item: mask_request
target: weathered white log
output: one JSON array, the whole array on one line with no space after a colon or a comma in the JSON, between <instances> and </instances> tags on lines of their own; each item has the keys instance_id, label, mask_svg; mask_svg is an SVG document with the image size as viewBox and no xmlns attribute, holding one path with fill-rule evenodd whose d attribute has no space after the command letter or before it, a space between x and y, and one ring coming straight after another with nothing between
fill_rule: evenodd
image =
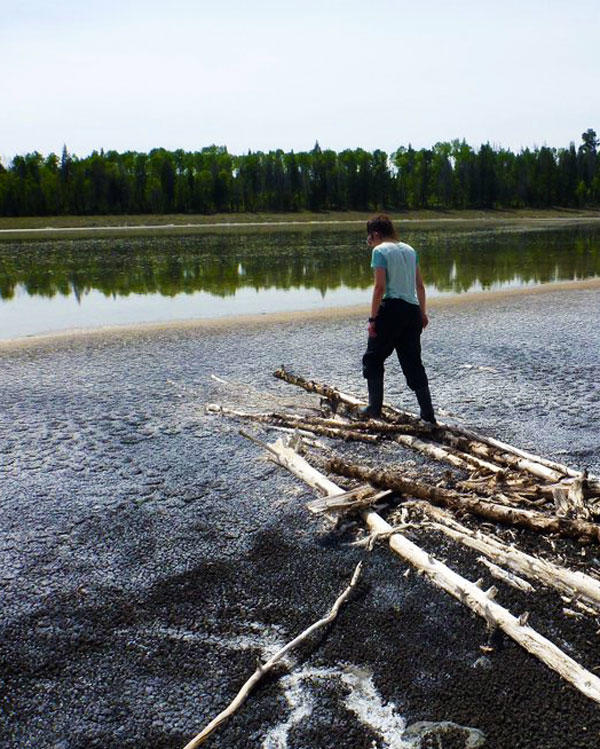
<instances>
[{"instance_id":1,"label":"weathered white log","mask_svg":"<svg viewBox=\"0 0 600 749\"><path fill-rule=\"evenodd\" d=\"M442 438L446 440L452 445L468 453L472 453L481 457L493 460L514 470L523 471L543 480L551 482L558 482L564 479L567 474L516 453L517 449L512 450L501 450L497 447L492 449L487 438L478 439L475 434L461 428L445 426ZM472 434L472 437L467 437L466 434Z\"/></svg>"},{"instance_id":2,"label":"weathered white log","mask_svg":"<svg viewBox=\"0 0 600 749\"><path fill-rule=\"evenodd\" d=\"M462 434L467 438L483 442L501 451L508 452L513 454L527 461L544 466L560 474L567 476L576 477L580 472L565 465L542 457L521 449L499 440L479 434L462 426L454 426L450 428Z\"/></svg>"},{"instance_id":3,"label":"weathered white log","mask_svg":"<svg viewBox=\"0 0 600 749\"><path fill-rule=\"evenodd\" d=\"M379 492L369 485L363 485L337 495L322 497L313 500L306 505L308 509L315 514L348 512L350 510L354 510L367 505L372 505L392 494L390 490L380 491Z\"/></svg>"},{"instance_id":4,"label":"weathered white log","mask_svg":"<svg viewBox=\"0 0 600 749\"><path fill-rule=\"evenodd\" d=\"M305 418L297 415L271 412L249 412L223 407L216 404L207 404L205 408L209 412L225 415L275 426L282 426L309 432L319 435L337 439L376 443L379 439L378 434L371 434L361 430L353 430L350 425L346 426L335 420L310 417Z\"/></svg>"},{"instance_id":5,"label":"weathered white log","mask_svg":"<svg viewBox=\"0 0 600 749\"><path fill-rule=\"evenodd\" d=\"M479 515L495 522L500 522L530 529L537 532L556 533L565 536L588 540L600 541L600 525L577 519L562 518L546 515L537 511L510 506L493 501L494 497L484 499L479 497L466 495L447 489L414 480L403 475L398 470L380 470L357 464L353 464L339 458L334 457L327 463L328 469L339 474L366 482L383 489L391 489L405 495L422 499Z\"/></svg>"},{"instance_id":6,"label":"weathered white log","mask_svg":"<svg viewBox=\"0 0 600 749\"><path fill-rule=\"evenodd\" d=\"M278 439L274 444L264 444L253 436L241 431L242 436L250 439L269 451L275 461L300 478L310 486L329 496L344 494L345 491L312 466L305 460L292 448L286 445L282 439Z\"/></svg>"},{"instance_id":7,"label":"weathered white log","mask_svg":"<svg viewBox=\"0 0 600 749\"><path fill-rule=\"evenodd\" d=\"M585 473L575 478L569 486L567 495L570 506L575 517L586 519L590 519L592 515L585 503L584 487L588 478Z\"/></svg>"},{"instance_id":8,"label":"weathered white log","mask_svg":"<svg viewBox=\"0 0 600 749\"><path fill-rule=\"evenodd\" d=\"M297 414L273 412L274 411L247 411L240 409L234 409L215 403L208 403L205 407L207 411L224 415L265 423L274 422L278 420L283 420L292 422L309 421L322 426L326 426L336 428L348 428L352 429L353 423L347 420L336 418L325 418L312 416L308 417L304 417Z\"/></svg>"},{"instance_id":9,"label":"weathered white log","mask_svg":"<svg viewBox=\"0 0 600 749\"><path fill-rule=\"evenodd\" d=\"M295 648L317 630L332 622L337 616L341 607L357 584L362 568L362 562L358 562L349 584L339 597L337 598L328 614L323 618L313 624L277 652L265 664L260 664L252 675L244 684L230 705L218 715L195 737L185 745L184 749L194 749L199 746L228 718L243 704L251 691L261 678L272 669L275 664L279 661L291 650Z\"/></svg>"},{"instance_id":10,"label":"weathered white log","mask_svg":"<svg viewBox=\"0 0 600 749\"><path fill-rule=\"evenodd\" d=\"M439 424L443 431L438 437L456 446L461 446L462 450L496 461L511 468L524 471L549 482L569 485L575 480L581 477L581 472L566 465L536 455L490 437L486 437L466 428L457 425ZM600 476L588 475L586 479L586 491L593 495L600 495ZM468 447L464 447L464 440L468 440Z\"/></svg>"},{"instance_id":11,"label":"weathered white log","mask_svg":"<svg viewBox=\"0 0 600 749\"><path fill-rule=\"evenodd\" d=\"M492 576L523 592L530 593L535 592L535 590L531 584L512 573L491 562L483 557L478 557L478 561L482 563L489 571Z\"/></svg>"},{"instance_id":12,"label":"weathered white log","mask_svg":"<svg viewBox=\"0 0 600 749\"><path fill-rule=\"evenodd\" d=\"M374 511L366 510L362 514L370 530L378 534L391 533L389 540L390 548L411 564L437 586L444 590L484 618L489 625L499 627L523 647L568 681L589 698L600 703L600 679L584 668L555 645L532 628L521 622L507 610L492 600L472 582L462 577L400 534L393 532L393 527ZM341 489L316 471L300 455L291 456L285 446L269 446L274 453L282 453L282 465L295 474L315 487L330 486L325 492L340 493Z\"/></svg>"},{"instance_id":13,"label":"weathered white log","mask_svg":"<svg viewBox=\"0 0 600 749\"><path fill-rule=\"evenodd\" d=\"M508 477L499 472L491 477L487 475L478 477L472 476L456 483L456 488L470 492L474 492L481 495L491 497L497 494L499 485L503 490L510 492L511 503L513 497L519 502L535 506L542 505L550 502L553 498L553 492L556 487L565 488L561 485L551 485L532 483L528 478L512 476Z\"/></svg>"},{"instance_id":14,"label":"weathered white log","mask_svg":"<svg viewBox=\"0 0 600 749\"><path fill-rule=\"evenodd\" d=\"M440 445L432 442L422 440L412 435L399 435L394 438L396 442L430 456L438 460L446 462L454 466L468 471L472 471L474 466L485 470L492 473L497 473L503 470L503 468L472 455L462 452L458 453L449 451Z\"/></svg>"},{"instance_id":15,"label":"weathered white log","mask_svg":"<svg viewBox=\"0 0 600 749\"><path fill-rule=\"evenodd\" d=\"M449 593L481 616L492 626L497 626L523 647L568 681L586 696L600 704L600 679L584 668L550 641L528 625L520 623L519 618L514 616L507 610L492 600L482 591L471 582L463 578L445 565L433 558L403 536L396 534L390 537L389 545L394 551L408 561L439 587ZM380 516L373 512L365 512L365 519L372 530L382 533L392 528Z\"/></svg>"},{"instance_id":16,"label":"weathered white log","mask_svg":"<svg viewBox=\"0 0 600 749\"><path fill-rule=\"evenodd\" d=\"M404 504L409 507L415 507L433 520L432 526L454 540L485 555L490 559L528 578L566 594L571 598L580 598L594 608L595 613L600 613L600 581L582 572L572 570L528 554L505 544L493 537L478 531L473 531L457 521L447 512L425 501L419 500Z\"/></svg>"}]
</instances>

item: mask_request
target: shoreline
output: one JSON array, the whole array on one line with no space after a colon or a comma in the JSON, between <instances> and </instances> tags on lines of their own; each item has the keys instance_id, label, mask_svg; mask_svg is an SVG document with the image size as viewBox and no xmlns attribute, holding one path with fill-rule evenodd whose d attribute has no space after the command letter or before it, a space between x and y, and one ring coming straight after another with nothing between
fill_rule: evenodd
<instances>
[{"instance_id":1,"label":"shoreline","mask_svg":"<svg viewBox=\"0 0 600 749\"><path fill-rule=\"evenodd\" d=\"M367 316L370 304L359 304L339 307L284 311L215 318L203 318L106 326L96 328L70 329L16 338L0 339L0 352L78 341L88 342L119 337L135 338L169 332L195 332L202 334L228 333L235 328L262 328L270 325L300 323L315 321L334 321L349 317ZM600 277L580 280L553 282L518 288L476 292L430 298L427 302L428 309L465 305L479 305L505 298L592 289L600 289Z\"/></svg>"},{"instance_id":2,"label":"shoreline","mask_svg":"<svg viewBox=\"0 0 600 749\"><path fill-rule=\"evenodd\" d=\"M24 228L0 228L0 234L72 232L88 231L93 232L111 231L160 230L180 229L264 227L349 225L364 224L364 219L306 219L301 220L239 221L222 221L214 222L150 224L128 224L76 226L52 226ZM437 218L428 217L416 218L396 218L397 224L416 223L442 223L451 222L455 223L486 222L502 222L511 223L519 221L543 222L562 222L569 223L583 221L600 221L600 216L587 215L573 216L549 216L545 217L533 216L490 216L470 217L452 216Z\"/></svg>"},{"instance_id":3,"label":"shoreline","mask_svg":"<svg viewBox=\"0 0 600 749\"><path fill-rule=\"evenodd\" d=\"M344 212L285 214L223 214L190 216L178 214L154 215L94 216L84 217L62 216L10 218L0 216L0 240L54 239L99 236L105 237L161 235L174 235L202 233L206 231L259 230L275 228L291 230L336 227L349 230L365 224L371 212L348 211ZM390 216L399 228L424 229L447 225L453 227L483 227L528 230L585 223L594 224L600 220L600 211L592 209L515 209L448 211L424 210L402 212L391 211Z\"/></svg>"}]
</instances>

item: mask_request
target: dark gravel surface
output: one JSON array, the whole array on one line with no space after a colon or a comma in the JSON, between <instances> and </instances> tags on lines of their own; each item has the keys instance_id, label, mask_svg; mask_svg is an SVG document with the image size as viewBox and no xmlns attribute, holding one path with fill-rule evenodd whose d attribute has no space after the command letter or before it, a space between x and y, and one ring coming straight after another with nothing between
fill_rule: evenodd
<instances>
[{"instance_id":1,"label":"dark gravel surface","mask_svg":"<svg viewBox=\"0 0 600 749\"><path fill-rule=\"evenodd\" d=\"M262 658L326 613L365 551L348 545L353 532L335 533L304 507L313 494L287 473L262 459L259 448L238 436L238 424L204 413L204 403L226 397L243 407L254 398L248 390L229 390L210 379L211 373L249 383L260 392L295 399L299 394L270 375L280 365L355 392L365 391L359 367L364 344L363 320L297 321L199 332L189 328L70 338L0 348L0 601L0 747L157 747L181 747L229 702ZM600 746L600 708L508 639L499 639L490 655L481 655L488 638L484 621L413 573L382 544L371 554L358 590L332 627L297 653L292 663L262 683L239 713L220 729L206 746L261 749L467 747L557 749ZM436 307L423 342L435 402L448 417L537 453L600 473L598 405L600 307L597 288L522 295ZM598 621L563 617L561 597L543 590L530 599L500 585L498 600L517 614L530 609L530 623L588 668L598 670ZM470 578L487 577L476 556L420 531L414 538ZM385 396L391 404L415 410L396 363L389 361ZM383 459L420 462L413 454L385 447ZM587 547L580 563L600 567L598 547ZM352 448L360 459L376 460L373 447ZM538 540L540 554L552 552L547 540ZM575 560L574 546L563 543L560 549Z\"/></svg>"}]
</instances>

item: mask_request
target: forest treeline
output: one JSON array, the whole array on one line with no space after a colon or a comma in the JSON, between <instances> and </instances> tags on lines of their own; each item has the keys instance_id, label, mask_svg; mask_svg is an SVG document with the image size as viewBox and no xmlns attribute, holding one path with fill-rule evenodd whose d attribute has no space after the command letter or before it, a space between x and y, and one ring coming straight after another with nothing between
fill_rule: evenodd
<instances>
[{"instance_id":1,"label":"forest treeline","mask_svg":"<svg viewBox=\"0 0 600 749\"><path fill-rule=\"evenodd\" d=\"M210 146L198 151L154 149L148 153L101 151L79 159L64 147L61 156L35 152L15 157L7 167L0 165L0 216L258 212L432 209L466 209L572 207L600 206L600 143L593 128L585 131L578 146L524 149L518 153L484 144L476 150L462 140L434 144L433 148L414 149L409 145L389 154L381 150L348 149L340 152L321 149L318 142L311 151L294 153L281 150L232 155L222 146Z\"/></svg>"}]
</instances>

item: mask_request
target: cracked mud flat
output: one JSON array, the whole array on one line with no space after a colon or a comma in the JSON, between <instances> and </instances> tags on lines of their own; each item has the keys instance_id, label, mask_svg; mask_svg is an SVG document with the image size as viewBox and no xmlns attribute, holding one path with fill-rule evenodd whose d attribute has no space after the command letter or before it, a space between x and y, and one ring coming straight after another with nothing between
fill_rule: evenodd
<instances>
[{"instance_id":1,"label":"cracked mud flat","mask_svg":"<svg viewBox=\"0 0 600 749\"><path fill-rule=\"evenodd\" d=\"M197 329L187 326L25 342L0 348L0 607L0 747L181 747L228 703L262 658L325 614L365 552L347 545L353 534L336 535L304 508L314 495L289 474L262 459L259 448L238 436L238 424L203 413L205 402L238 397L209 378L213 372L291 402L306 397L270 376L279 365L350 391L365 392L359 366L363 348L363 319L344 317ZM292 668L265 679L236 716L223 726L205 746L260 749L486 747L490 749L596 747L600 744L600 709L507 638L485 658L479 648L489 640L482 620L417 576L382 544L372 553L357 592L330 629L293 656ZM600 434L597 426L600 311L597 287L491 297L434 307L423 344L434 400L441 410L474 428L551 458L600 473ZM600 665L598 627L594 619L566 620L559 597L542 591L531 598L502 587L498 600L516 613L530 609L530 623L590 670ZM421 532L418 541L471 579L486 575L470 553ZM415 408L395 362L389 361L385 398L398 407ZM398 448L386 448L385 459L418 462L422 459ZM600 547L590 545L583 560L599 567ZM363 460L373 459L377 447L352 447ZM550 553L548 542L539 539L540 553Z\"/></svg>"}]
</instances>

